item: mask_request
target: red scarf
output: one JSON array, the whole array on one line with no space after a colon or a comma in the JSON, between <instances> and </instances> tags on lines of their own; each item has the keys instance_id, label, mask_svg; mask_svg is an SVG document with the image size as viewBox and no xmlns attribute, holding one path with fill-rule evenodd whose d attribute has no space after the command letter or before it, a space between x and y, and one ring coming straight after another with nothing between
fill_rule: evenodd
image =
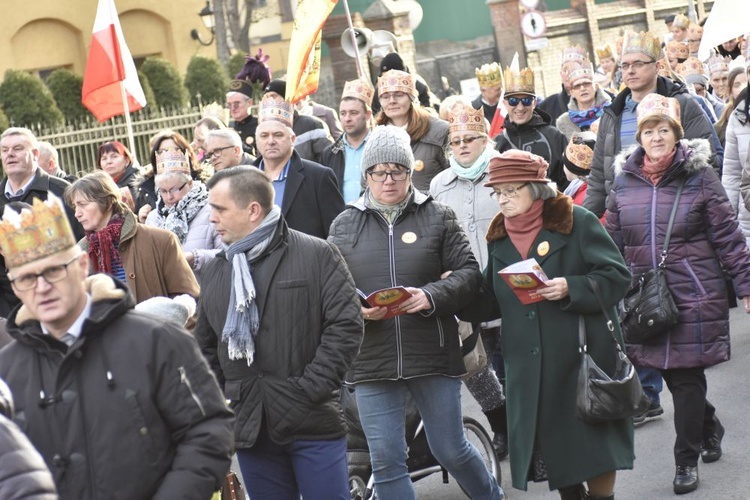
<instances>
[{"instance_id":1,"label":"red scarf","mask_svg":"<svg viewBox=\"0 0 750 500\"><path fill-rule=\"evenodd\" d=\"M651 181L653 185L656 185L664 175L673 162L677 149L676 148L669 154L654 162L647 154L644 154L643 160L642 173Z\"/></svg>"},{"instance_id":2,"label":"red scarf","mask_svg":"<svg viewBox=\"0 0 750 500\"><path fill-rule=\"evenodd\" d=\"M511 241L523 259L527 259L529 251L532 245L542 228L543 222L542 214L544 205L544 200L535 200L527 212L511 218L505 218L505 227Z\"/></svg>"},{"instance_id":3,"label":"red scarf","mask_svg":"<svg viewBox=\"0 0 750 500\"><path fill-rule=\"evenodd\" d=\"M118 249L120 237L124 220L122 215L117 214L112 216L106 226L102 229L98 231L87 231L86 236L89 246L89 250L88 254L95 273L106 273L114 276L118 267L121 267Z\"/></svg>"}]
</instances>

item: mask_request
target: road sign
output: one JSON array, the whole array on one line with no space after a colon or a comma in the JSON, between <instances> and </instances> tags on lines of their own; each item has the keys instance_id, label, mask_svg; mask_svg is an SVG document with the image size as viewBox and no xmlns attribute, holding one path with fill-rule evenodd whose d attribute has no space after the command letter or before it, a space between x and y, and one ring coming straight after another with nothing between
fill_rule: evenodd
<instances>
[{"instance_id":1,"label":"road sign","mask_svg":"<svg viewBox=\"0 0 750 500\"><path fill-rule=\"evenodd\" d=\"M544 36L546 33L546 20L544 16L541 12L534 10L529 10L521 17L521 29L524 34L525 35L530 38L538 38Z\"/></svg>"},{"instance_id":2,"label":"road sign","mask_svg":"<svg viewBox=\"0 0 750 500\"><path fill-rule=\"evenodd\" d=\"M537 8L539 4L539 0L521 0L521 5L527 9L537 9Z\"/></svg>"}]
</instances>

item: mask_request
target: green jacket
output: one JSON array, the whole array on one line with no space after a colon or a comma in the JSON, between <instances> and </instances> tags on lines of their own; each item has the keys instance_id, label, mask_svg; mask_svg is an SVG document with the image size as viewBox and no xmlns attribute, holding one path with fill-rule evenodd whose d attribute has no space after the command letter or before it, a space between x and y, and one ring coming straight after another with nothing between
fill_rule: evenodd
<instances>
[{"instance_id":1,"label":"green jacket","mask_svg":"<svg viewBox=\"0 0 750 500\"><path fill-rule=\"evenodd\" d=\"M576 386L580 362L578 347L578 315L586 315L588 351L603 370L610 374L614 371L615 351L597 300L587 281L587 276L596 280L601 290L603 303L610 308L609 314L615 319L615 306L624 295L630 283L630 274L619 251L597 218L590 212L573 204L571 198L562 194L545 202L543 213L543 227L529 252L528 258L535 258L550 279L562 276L568 280L569 296L560 301L544 301L524 306L496 272L522 259L507 234L503 216L498 214L490 225L487 235L489 259L485 279L500 306L503 322L503 355L505 360L510 456L513 488L525 490L536 439L546 464L550 490L573 485L612 470L632 469L634 457L633 428L631 419L599 425L587 425L575 417Z\"/></svg>"}]
</instances>

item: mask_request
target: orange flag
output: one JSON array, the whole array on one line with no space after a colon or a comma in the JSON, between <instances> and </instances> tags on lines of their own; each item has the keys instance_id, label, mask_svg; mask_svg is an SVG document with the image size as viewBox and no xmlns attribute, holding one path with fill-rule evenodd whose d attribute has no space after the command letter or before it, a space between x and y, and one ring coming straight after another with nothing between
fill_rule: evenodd
<instances>
[{"instance_id":1,"label":"orange flag","mask_svg":"<svg viewBox=\"0 0 750 500\"><path fill-rule=\"evenodd\" d=\"M318 87L320 67L321 37L322 27L338 0L299 0L295 12L293 29L290 42L287 72L286 99L293 103L308 95L314 93Z\"/></svg>"}]
</instances>

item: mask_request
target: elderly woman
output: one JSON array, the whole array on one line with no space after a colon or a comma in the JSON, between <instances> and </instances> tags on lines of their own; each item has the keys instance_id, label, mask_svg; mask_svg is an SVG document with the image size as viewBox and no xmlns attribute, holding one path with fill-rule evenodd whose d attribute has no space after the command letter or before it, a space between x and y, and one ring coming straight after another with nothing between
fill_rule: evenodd
<instances>
[{"instance_id":1,"label":"elderly woman","mask_svg":"<svg viewBox=\"0 0 750 500\"><path fill-rule=\"evenodd\" d=\"M154 189L148 178L143 176L140 169L134 165L132 154L126 146L118 141L109 141L99 147L97 153L97 165L113 179L122 193L122 201L136 214L143 206L155 204L156 200Z\"/></svg>"},{"instance_id":2,"label":"elderly woman","mask_svg":"<svg viewBox=\"0 0 750 500\"><path fill-rule=\"evenodd\" d=\"M577 385L580 362L578 347L579 318L584 316L588 337L588 352L605 372L613 374L615 366L615 353L599 300L608 308L610 318L615 314L614 307L624 295L630 281L630 275L619 251L594 215L573 203L570 197L559 193L546 177L548 164L542 157L523 151L511 150L490 161L488 185L499 203L500 213L494 218L487 232L488 256L485 279L503 319L503 355L505 359L510 458L513 487L525 490L529 480L548 481L550 489L558 489L562 499L613 499L616 470L632 469L634 457L632 419L627 419L592 426L575 417ZM497 272L511 265L533 257L550 279L538 291L540 301L525 305ZM590 279L597 282L599 299L589 283Z\"/></svg>"},{"instance_id":3,"label":"elderly woman","mask_svg":"<svg viewBox=\"0 0 750 500\"><path fill-rule=\"evenodd\" d=\"M611 103L611 97L600 88L599 84L594 82L594 72L592 66L588 63L572 70L569 75L571 88L570 92L571 98L568 104L568 112L559 116L556 121L557 128L570 140L576 132L586 131L590 130L591 124L601 117L605 107Z\"/></svg>"},{"instance_id":4,"label":"elderly woman","mask_svg":"<svg viewBox=\"0 0 750 500\"><path fill-rule=\"evenodd\" d=\"M403 285L409 297L397 307L398 316L386 318L387 307L363 307L365 322L365 338L347 380L353 384L360 418L370 452L377 496L386 499L414 499L415 495L406 464L405 407L408 395L414 400L422 419L430 447L434 455L472 498L501 499L502 491L477 451L467 440L463 432L460 393L461 376L465 373L454 314L471 300L481 281L481 275L470 246L452 211L414 188L411 181L414 159L407 133L399 127L384 126L375 128L368 138L361 160L361 168L367 179L367 188L364 194L336 218L331 227L329 240L338 246L348 265L358 289L367 293Z\"/></svg>"},{"instance_id":5,"label":"elderly woman","mask_svg":"<svg viewBox=\"0 0 750 500\"><path fill-rule=\"evenodd\" d=\"M490 222L497 212L497 205L489 196L491 189L482 185L488 176L487 167L490 159L500 154L494 150L494 142L486 134L486 122L482 110L476 110L465 100L456 100L448 113L450 128L449 143L452 151L449 157L450 168L439 173L431 182L430 193L435 200L452 208L456 213L459 224L468 237L474 255L482 269L486 266L487 256L484 237ZM501 459L507 456L507 425L501 384L492 366L488 366L465 380L467 388L480 405L494 433L493 442L497 456ZM493 360L499 376L504 380L502 361L499 351L500 320L481 324L481 336L489 359ZM471 329L471 325L467 323L461 326Z\"/></svg>"},{"instance_id":6,"label":"elderly woman","mask_svg":"<svg viewBox=\"0 0 750 500\"><path fill-rule=\"evenodd\" d=\"M378 80L378 95L382 108L376 117L376 125L392 125L405 128L409 136L415 162L412 183L419 190L427 193L433 176L449 167L444 152L448 135L448 124L426 111L419 104L414 78L411 74L397 70L391 70L384 73Z\"/></svg>"},{"instance_id":7,"label":"elderly woman","mask_svg":"<svg viewBox=\"0 0 750 500\"><path fill-rule=\"evenodd\" d=\"M608 202L606 226L634 274L638 275L656 267L660 262L670 214L682 185L665 263L667 284L679 311L678 323L665 333L644 343L627 343L628 355L637 366L659 369L673 397L676 438L674 449L676 472L673 483L675 493L686 493L695 490L699 484L697 464L700 456L705 463L717 461L722 453L721 445L724 429L715 414L715 407L706 399L707 385L704 369L730 359L730 348L727 294L721 267L722 263L733 280L737 295L742 297L746 311L750 311L750 254L736 220L734 211L716 173L709 163L710 149L708 142L702 139L684 141L677 100L652 93L638 105L636 137L640 145L619 155L615 163L617 173Z\"/></svg>"},{"instance_id":8,"label":"elderly woman","mask_svg":"<svg viewBox=\"0 0 750 500\"><path fill-rule=\"evenodd\" d=\"M220 235L215 232L214 226L209 220L211 207L208 203L208 192L204 183L191 179L188 158L179 150L172 149L156 154L156 174L155 181L159 198L156 209L150 212L145 222L147 226L157 227L169 230L177 236L187 261L199 279L202 266L223 248Z\"/></svg>"},{"instance_id":9,"label":"elderly woman","mask_svg":"<svg viewBox=\"0 0 750 500\"><path fill-rule=\"evenodd\" d=\"M168 231L138 224L134 214L120 201L119 190L110 177L101 171L84 176L66 189L65 200L75 211L75 216L86 231L86 237L79 242L79 246L89 254L92 273L106 273L125 282L138 303L155 296L173 297L182 294L198 297L199 287L184 257L176 237Z\"/></svg>"}]
</instances>

